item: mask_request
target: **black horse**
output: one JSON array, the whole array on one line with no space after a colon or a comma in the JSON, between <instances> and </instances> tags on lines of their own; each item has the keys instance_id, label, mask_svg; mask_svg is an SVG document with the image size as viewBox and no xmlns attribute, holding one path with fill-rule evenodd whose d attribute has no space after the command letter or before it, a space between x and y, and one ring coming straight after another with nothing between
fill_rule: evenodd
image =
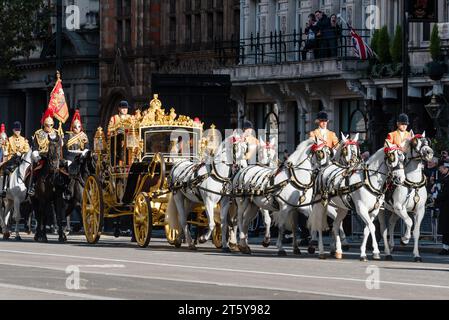
<instances>
[{"instance_id":1,"label":"black horse","mask_svg":"<svg viewBox=\"0 0 449 320\"><path fill-rule=\"evenodd\" d=\"M64 206L62 194L65 188L66 175L60 166L63 166L62 157L62 139L57 135L54 139L49 138L48 152L43 158L43 166L36 174L35 179L35 194L31 198L34 210L36 216L37 224L34 240L38 242L48 242L46 232L47 218L52 208L52 203L56 213L59 239L59 242L64 242L67 240L63 230L63 210Z\"/></svg>"},{"instance_id":2,"label":"black horse","mask_svg":"<svg viewBox=\"0 0 449 320\"><path fill-rule=\"evenodd\" d=\"M70 216L75 209L81 209L82 203L83 191L85 184L85 182L90 175L95 174L96 170L96 163L97 159L96 155L92 151L88 151L85 155L81 154L75 157L74 161L72 163L68 168L68 176L63 177L66 188L66 192L71 195L69 199L64 199L64 209L63 209L66 218Z\"/></svg>"}]
</instances>

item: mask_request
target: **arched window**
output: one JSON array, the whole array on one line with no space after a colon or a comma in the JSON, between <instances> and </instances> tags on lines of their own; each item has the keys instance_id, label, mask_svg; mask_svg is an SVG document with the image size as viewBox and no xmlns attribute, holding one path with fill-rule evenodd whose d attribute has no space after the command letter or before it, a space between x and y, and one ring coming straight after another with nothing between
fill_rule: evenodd
<instances>
[{"instance_id":1,"label":"arched window","mask_svg":"<svg viewBox=\"0 0 449 320\"><path fill-rule=\"evenodd\" d=\"M268 140L272 133L273 134L277 134L279 129L279 125L278 108L276 104L272 104L268 106L268 112L265 117L264 120L264 128L266 132L266 137L264 138Z\"/></svg>"},{"instance_id":2,"label":"arched window","mask_svg":"<svg viewBox=\"0 0 449 320\"><path fill-rule=\"evenodd\" d=\"M358 133L359 135L359 141L361 145L365 143L367 139L367 120L366 111L364 110L363 101L359 100L342 100L340 106L340 131L347 135L349 134L353 136Z\"/></svg>"}]
</instances>

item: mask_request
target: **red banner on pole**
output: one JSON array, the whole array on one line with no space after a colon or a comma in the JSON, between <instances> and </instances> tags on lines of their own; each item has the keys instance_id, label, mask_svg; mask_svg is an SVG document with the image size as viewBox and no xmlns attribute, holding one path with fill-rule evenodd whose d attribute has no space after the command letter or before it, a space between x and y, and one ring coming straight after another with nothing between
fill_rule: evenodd
<instances>
[{"instance_id":1,"label":"red banner on pole","mask_svg":"<svg viewBox=\"0 0 449 320\"><path fill-rule=\"evenodd\" d=\"M61 122L65 123L69 117L69 113L68 108L65 97L59 72L57 74L57 81L51 93L50 100L48 108L52 110L55 118Z\"/></svg>"}]
</instances>

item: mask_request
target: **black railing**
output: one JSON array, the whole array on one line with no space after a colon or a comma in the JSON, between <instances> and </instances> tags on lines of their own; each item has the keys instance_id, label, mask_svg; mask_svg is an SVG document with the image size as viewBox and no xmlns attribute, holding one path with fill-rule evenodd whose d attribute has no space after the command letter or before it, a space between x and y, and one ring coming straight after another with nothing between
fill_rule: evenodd
<instances>
[{"instance_id":1,"label":"black railing","mask_svg":"<svg viewBox=\"0 0 449 320\"><path fill-rule=\"evenodd\" d=\"M275 31L266 36L260 36L260 34L253 34L248 38L237 40L215 42L215 48L219 61L224 64L233 59L235 64L276 64L328 58L348 58L355 57L353 41L350 33L350 29L342 29L338 36L323 38L318 38L313 41L309 41L306 34L295 30L290 34L285 34ZM370 42L370 30L359 29L354 31L361 36L368 45Z\"/></svg>"}]
</instances>

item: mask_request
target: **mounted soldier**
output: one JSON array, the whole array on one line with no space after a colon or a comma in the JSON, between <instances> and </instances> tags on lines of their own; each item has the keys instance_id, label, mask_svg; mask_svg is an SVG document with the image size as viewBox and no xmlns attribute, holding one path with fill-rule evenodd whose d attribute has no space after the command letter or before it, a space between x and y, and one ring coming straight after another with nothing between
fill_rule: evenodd
<instances>
[{"instance_id":1,"label":"mounted soldier","mask_svg":"<svg viewBox=\"0 0 449 320\"><path fill-rule=\"evenodd\" d=\"M327 112L320 111L317 116L315 122L318 126L317 128L309 133L309 137L313 139L317 138L328 146L333 153L339 145L339 140L335 132L328 129L328 124L329 120Z\"/></svg>"},{"instance_id":2,"label":"mounted soldier","mask_svg":"<svg viewBox=\"0 0 449 320\"><path fill-rule=\"evenodd\" d=\"M16 121L13 126L13 136L9 137L6 143L6 151L7 161L4 165L3 178L3 189L0 194L2 198L6 195L8 180L9 175L20 165L22 155L27 153L30 149L30 147L27 139L21 136L21 132L22 128L20 122Z\"/></svg>"},{"instance_id":3,"label":"mounted soldier","mask_svg":"<svg viewBox=\"0 0 449 320\"><path fill-rule=\"evenodd\" d=\"M399 146L406 140L411 138L411 136L410 131L406 131L409 124L409 119L407 115L405 114L401 114L398 116L397 125L397 130L389 133L386 139L385 145L387 141L392 144Z\"/></svg>"},{"instance_id":4,"label":"mounted soldier","mask_svg":"<svg viewBox=\"0 0 449 320\"><path fill-rule=\"evenodd\" d=\"M77 155L82 154L86 152L90 149L89 144L89 140L83 129L80 115L79 110L76 110L71 123L70 131L65 134L64 141L64 159L69 161L69 166L75 159Z\"/></svg>"},{"instance_id":5,"label":"mounted soldier","mask_svg":"<svg viewBox=\"0 0 449 320\"><path fill-rule=\"evenodd\" d=\"M83 129L80 115L79 110L76 110L71 123L70 130L64 136L64 146L63 150L64 158L67 162L69 174L71 176L79 174L79 163L74 163L76 158L80 155L84 155L88 152L89 148L89 140ZM72 197L72 193L73 187L75 183L75 179L71 179L64 193L64 199L68 200Z\"/></svg>"},{"instance_id":6,"label":"mounted soldier","mask_svg":"<svg viewBox=\"0 0 449 320\"><path fill-rule=\"evenodd\" d=\"M48 151L49 139L55 139L59 136L61 143L62 148L63 141L60 132L54 128L53 112L49 107L44 114L41 120L42 129L37 130L33 136L32 141L33 150L38 152L40 158L46 158ZM35 177L32 176L32 180L30 188L28 192L33 197L35 189L34 183ZM39 166L35 170L35 172L39 170Z\"/></svg>"}]
</instances>

